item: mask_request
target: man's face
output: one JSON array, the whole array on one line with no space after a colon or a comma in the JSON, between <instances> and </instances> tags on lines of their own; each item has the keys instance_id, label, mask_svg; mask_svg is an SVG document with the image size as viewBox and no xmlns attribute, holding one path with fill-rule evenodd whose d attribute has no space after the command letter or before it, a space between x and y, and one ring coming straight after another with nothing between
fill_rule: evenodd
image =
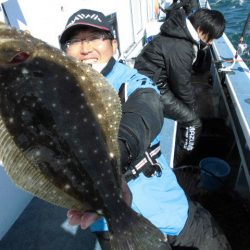
<instances>
[{"instance_id":1,"label":"man's face","mask_svg":"<svg viewBox=\"0 0 250 250\"><path fill-rule=\"evenodd\" d=\"M197 32L200 39L203 43L207 45L211 45L214 39L209 40L208 37L208 35L203 32L199 27Z\"/></svg>"},{"instance_id":2,"label":"man's face","mask_svg":"<svg viewBox=\"0 0 250 250\"><path fill-rule=\"evenodd\" d=\"M95 29L87 28L89 29L84 29L80 30L73 36L70 39L66 45L66 53L71 56L79 60L89 64L106 64L115 53L117 48L117 44L116 40L112 40L108 39L99 31Z\"/></svg>"}]
</instances>

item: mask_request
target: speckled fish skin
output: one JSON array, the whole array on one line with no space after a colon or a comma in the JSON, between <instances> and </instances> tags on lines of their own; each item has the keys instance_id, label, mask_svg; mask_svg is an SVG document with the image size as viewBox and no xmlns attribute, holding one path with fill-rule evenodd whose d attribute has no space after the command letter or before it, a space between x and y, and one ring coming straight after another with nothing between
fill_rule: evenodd
<instances>
[{"instance_id":1,"label":"speckled fish skin","mask_svg":"<svg viewBox=\"0 0 250 250\"><path fill-rule=\"evenodd\" d=\"M93 70L88 66L76 62L57 49L50 46L26 33L12 29L1 23L0 28L0 148L0 157L8 174L19 186L43 199L60 206L85 210L93 210L106 218L110 228L112 249L141 249L150 250L156 249L164 244L162 233L145 219L137 214L123 202L121 191L121 178L119 164L119 153L117 140L119 124L121 113L120 101L115 91L106 81L103 76Z\"/></svg>"}]
</instances>

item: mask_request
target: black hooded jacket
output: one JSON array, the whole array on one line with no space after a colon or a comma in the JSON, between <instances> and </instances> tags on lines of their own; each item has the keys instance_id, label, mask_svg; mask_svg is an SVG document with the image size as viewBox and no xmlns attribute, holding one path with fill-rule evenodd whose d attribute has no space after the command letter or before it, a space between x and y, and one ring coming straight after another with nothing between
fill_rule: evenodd
<instances>
[{"instance_id":1,"label":"black hooded jacket","mask_svg":"<svg viewBox=\"0 0 250 250\"><path fill-rule=\"evenodd\" d=\"M196 106L194 91L191 83L192 65L195 58L198 47L198 43L192 37L187 27L185 11L183 9L179 9L172 12L166 21L161 25L161 31L151 42L146 45L135 61L135 68L141 73L148 76L156 83L162 94L162 100L164 107L164 116L185 123L197 119L195 112Z\"/></svg>"}]
</instances>

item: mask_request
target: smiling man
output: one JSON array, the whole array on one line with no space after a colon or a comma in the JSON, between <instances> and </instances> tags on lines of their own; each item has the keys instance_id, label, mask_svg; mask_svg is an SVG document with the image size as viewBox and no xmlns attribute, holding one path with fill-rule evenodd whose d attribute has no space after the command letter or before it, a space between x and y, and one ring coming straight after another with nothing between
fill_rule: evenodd
<instances>
[{"instance_id":1,"label":"smiling man","mask_svg":"<svg viewBox=\"0 0 250 250\"><path fill-rule=\"evenodd\" d=\"M114 38L111 28L106 18L102 13L92 10L82 9L71 16L60 38L61 47L68 55L76 59L89 64L103 75L119 94L122 105L122 118L120 123L118 140L120 147L122 172L128 185L124 181L123 196L124 200L138 213L145 217L163 233L168 242L162 241L160 248L148 244L149 234L144 237L146 229L139 231L138 239L144 246L135 248L129 246L129 249L165 250L170 249L169 242L172 246L188 248L192 247L202 250L227 250L231 249L223 233L209 212L196 203L190 201L178 183L174 173L160 150L160 132L163 122L163 111L159 93L156 87L150 79L125 65L116 61L113 56L117 48L117 42ZM91 225L91 231L96 233L103 249L110 249L108 228L107 221L93 213L69 210L68 215L70 223L80 225L84 230ZM130 196L132 192L132 201Z\"/></svg>"}]
</instances>

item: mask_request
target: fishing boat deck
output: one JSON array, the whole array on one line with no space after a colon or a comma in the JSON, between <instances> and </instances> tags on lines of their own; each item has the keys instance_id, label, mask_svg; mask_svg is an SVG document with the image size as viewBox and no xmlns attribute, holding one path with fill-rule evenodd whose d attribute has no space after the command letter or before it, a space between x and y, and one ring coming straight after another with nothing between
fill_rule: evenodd
<instances>
[{"instance_id":1,"label":"fishing boat deck","mask_svg":"<svg viewBox=\"0 0 250 250\"><path fill-rule=\"evenodd\" d=\"M187 161L185 166L175 170L176 175L179 182L186 193L190 196L192 200L200 202L214 216L226 235L233 249L238 250L247 250L250 246L250 230L249 226L250 220L250 203L249 196L242 196L235 187L241 162L240 156L237 148L234 135L225 116L222 115L225 113L220 94L214 90L214 83L209 70L205 73L199 74L200 73L193 74L193 85L195 86L199 109L198 112L203 122L203 127L199 144ZM223 187L215 191L205 189L201 184L199 163L203 158L212 156L221 158L230 164L231 171Z\"/></svg>"}]
</instances>

